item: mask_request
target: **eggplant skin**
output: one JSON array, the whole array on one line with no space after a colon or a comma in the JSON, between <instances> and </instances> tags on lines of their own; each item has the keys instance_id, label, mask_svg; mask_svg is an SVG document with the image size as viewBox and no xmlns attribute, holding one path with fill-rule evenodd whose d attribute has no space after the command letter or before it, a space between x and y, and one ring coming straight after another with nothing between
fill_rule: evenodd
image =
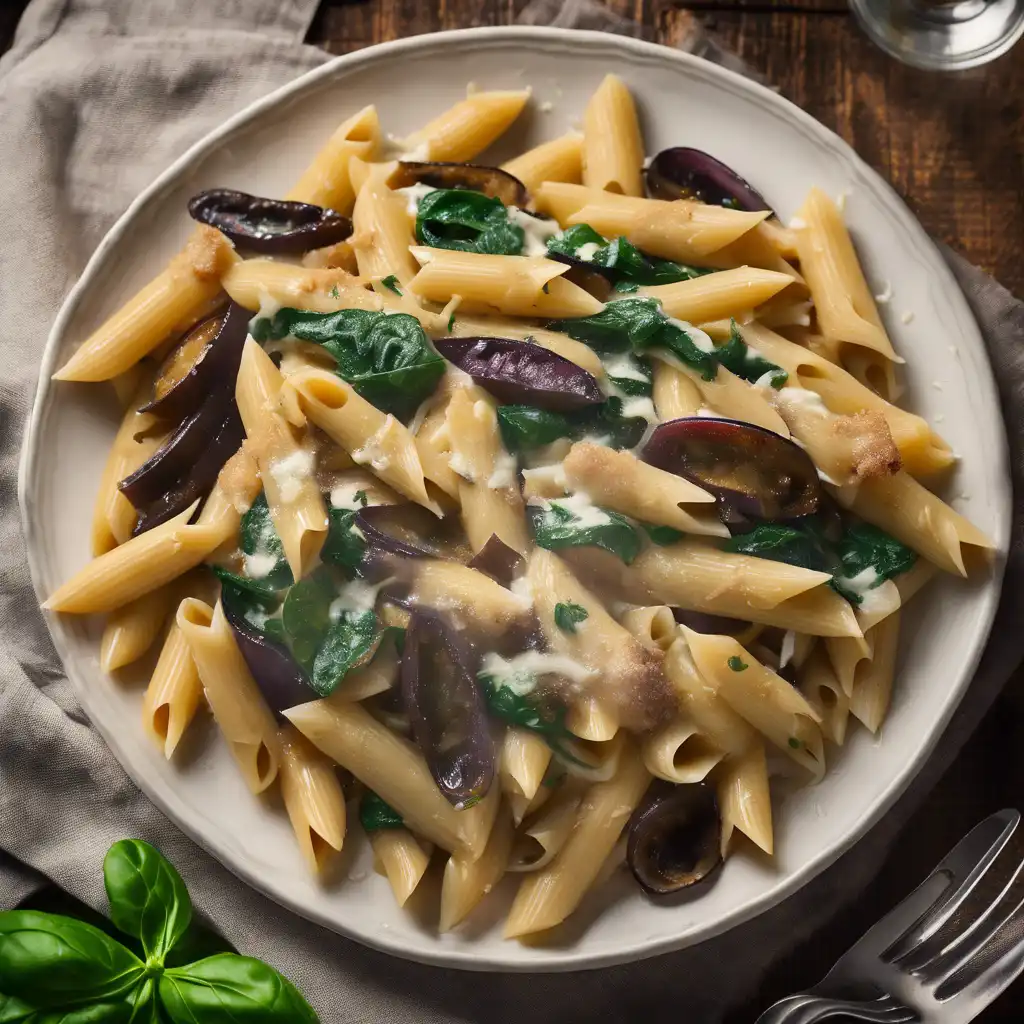
<instances>
[{"instance_id":1,"label":"eggplant skin","mask_svg":"<svg viewBox=\"0 0 1024 1024\"><path fill-rule=\"evenodd\" d=\"M529 195L524 183L504 170L489 166L455 163L403 161L398 164L388 182L390 189L400 189L420 183L439 189L463 189L479 192L490 198L496 198L507 206L525 207L529 201Z\"/></svg>"},{"instance_id":2,"label":"eggplant skin","mask_svg":"<svg viewBox=\"0 0 1024 1024\"><path fill-rule=\"evenodd\" d=\"M247 310L235 303L230 303L226 309L190 329L162 363L154 382L154 398L139 411L152 413L163 420L180 421L196 411L209 393L226 380L236 377L251 315ZM156 398L156 390L162 378L174 368L176 356L199 332L208 331L213 322L219 322L216 332L197 354L189 370L167 391Z\"/></svg>"},{"instance_id":3,"label":"eggplant skin","mask_svg":"<svg viewBox=\"0 0 1024 1024\"><path fill-rule=\"evenodd\" d=\"M352 235L352 223L348 218L312 204L266 198L231 189L212 189L197 194L188 202L189 214L194 220L216 228L238 246L252 252L270 255L301 255L311 250L338 243Z\"/></svg>"},{"instance_id":4,"label":"eggplant skin","mask_svg":"<svg viewBox=\"0 0 1024 1024\"><path fill-rule=\"evenodd\" d=\"M199 498L205 499L211 491L224 464L238 450L245 438L244 430L237 408L232 397L226 416L209 444L175 484L148 507L139 517L133 530L133 537L143 533L181 513Z\"/></svg>"}]
</instances>

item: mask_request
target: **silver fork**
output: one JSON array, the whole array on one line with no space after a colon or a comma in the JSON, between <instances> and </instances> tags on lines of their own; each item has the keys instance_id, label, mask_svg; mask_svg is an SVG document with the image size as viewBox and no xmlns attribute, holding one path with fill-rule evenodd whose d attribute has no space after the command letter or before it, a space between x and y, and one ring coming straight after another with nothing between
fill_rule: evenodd
<instances>
[{"instance_id":1,"label":"silver fork","mask_svg":"<svg viewBox=\"0 0 1024 1024\"><path fill-rule=\"evenodd\" d=\"M978 1016L1024 969L1024 831L1018 811L1006 809L976 825L912 894L866 933L837 963L817 986L774 1004L760 1016L755 1024L808 1024L838 1015L876 1024L902 1024L926 1021L930 1024L964 1024Z\"/></svg>"}]
</instances>

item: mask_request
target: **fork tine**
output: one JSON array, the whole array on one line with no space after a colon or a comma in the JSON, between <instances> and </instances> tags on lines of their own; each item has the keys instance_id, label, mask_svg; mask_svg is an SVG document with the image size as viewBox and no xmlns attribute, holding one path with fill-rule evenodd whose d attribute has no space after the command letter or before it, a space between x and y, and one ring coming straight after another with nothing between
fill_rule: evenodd
<instances>
[{"instance_id":1,"label":"fork tine","mask_svg":"<svg viewBox=\"0 0 1024 1024\"><path fill-rule=\"evenodd\" d=\"M995 941L981 950L978 955L961 967L936 990L935 997L942 1002L952 997L966 1001L977 1001L980 1007L988 1005L1024 971L1024 916L1017 915L1004 932L997 936Z\"/></svg>"},{"instance_id":2,"label":"fork tine","mask_svg":"<svg viewBox=\"0 0 1024 1024\"><path fill-rule=\"evenodd\" d=\"M940 863L925 882L904 902L909 906L916 895L937 877L947 879L947 886L940 896L915 919L907 920L907 927L882 953L882 960L891 963L900 961L936 932L957 910L995 860L1020 823L1020 814L1014 809L1004 809L990 816L972 829ZM887 918L873 929L890 922Z\"/></svg>"}]
</instances>

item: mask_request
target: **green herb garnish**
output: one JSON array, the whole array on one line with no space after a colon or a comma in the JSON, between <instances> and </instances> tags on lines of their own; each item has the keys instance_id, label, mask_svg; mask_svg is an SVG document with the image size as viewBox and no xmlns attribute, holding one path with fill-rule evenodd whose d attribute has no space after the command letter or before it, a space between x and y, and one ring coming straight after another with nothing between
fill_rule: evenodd
<instances>
[{"instance_id":1,"label":"green herb garnish","mask_svg":"<svg viewBox=\"0 0 1024 1024\"><path fill-rule=\"evenodd\" d=\"M532 505L528 507L536 541L539 546L551 550L557 550L570 547L597 546L614 554L628 565L636 558L641 546L640 535L634 525L624 516L610 510L595 508L595 513L601 521L588 524L569 507L554 499L543 506Z\"/></svg>"},{"instance_id":2,"label":"green herb garnish","mask_svg":"<svg viewBox=\"0 0 1024 1024\"><path fill-rule=\"evenodd\" d=\"M729 658L727 664L730 669L735 672L741 672L745 670L749 667L739 656L734 655Z\"/></svg>"},{"instance_id":3,"label":"green herb garnish","mask_svg":"<svg viewBox=\"0 0 1024 1024\"><path fill-rule=\"evenodd\" d=\"M381 284L397 295L402 297L403 293L399 285L399 281L395 275L389 275L381 280Z\"/></svg>"},{"instance_id":4,"label":"green herb garnish","mask_svg":"<svg viewBox=\"0 0 1024 1024\"><path fill-rule=\"evenodd\" d=\"M570 634L576 633L576 626L589 618L589 614L583 606L570 602L558 602L554 610L554 620L559 629Z\"/></svg>"}]
</instances>

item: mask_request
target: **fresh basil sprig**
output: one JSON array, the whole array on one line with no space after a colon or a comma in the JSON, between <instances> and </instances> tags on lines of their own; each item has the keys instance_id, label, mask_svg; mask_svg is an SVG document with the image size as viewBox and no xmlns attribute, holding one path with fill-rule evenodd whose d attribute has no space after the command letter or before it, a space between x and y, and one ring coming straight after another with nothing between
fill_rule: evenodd
<instances>
[{"instance_id":1,"label":"fresh basil sprig","mask_svg":"<svg viewBox=\"0 0 1024 1024\"><path fill-rule=\"evenodd\" d=\"M323 314L285 307L271 317L255 318L250 325L252 336L258 341L296 339L321 345L337 361L336 373L370 403L403 419L408 418L425 398L432 393L444 372L445 362L432 348L419 321L408 314L349 309Z\"/></svg>"},{"instance_id":2,"label":"fresh basil sprig","mask_svg":"<svg viewBox=\"0 0 1024 1024\"><path fill-rule=\"evenodd\" d=\"M606 275L616 283L627 282L640 286L662 285L695 278L714 272L708 268L700 268L646 256L623 236L609 241L586 223L572 226L548 240L547 246L549 253L561 255L580 260L605 271ZM596 249L584 249L590 246Z\"/></svg>"},{"instance_id":3,"label":"fresh basil sprig","mask_svg":"<svg viewBox=\"0 0 1024 1024\"><path fill-rule=\"evenodd\" d=\"M0 1022L7 1024L155 1024L169 1020L175 1024L233 1024L242 1020L251 1024L316 1024L318 1017L296 988L268 964L231 952L219 952L193 963L181 964L174 952L193 946L192 906L186 887L176 870L155 848L140 840L122 840L110 848L103 866L112 920L128 942L139 942L145 959L99 928L75 918L33 910L0 912Z\"/></svg>"}]
</instances>

